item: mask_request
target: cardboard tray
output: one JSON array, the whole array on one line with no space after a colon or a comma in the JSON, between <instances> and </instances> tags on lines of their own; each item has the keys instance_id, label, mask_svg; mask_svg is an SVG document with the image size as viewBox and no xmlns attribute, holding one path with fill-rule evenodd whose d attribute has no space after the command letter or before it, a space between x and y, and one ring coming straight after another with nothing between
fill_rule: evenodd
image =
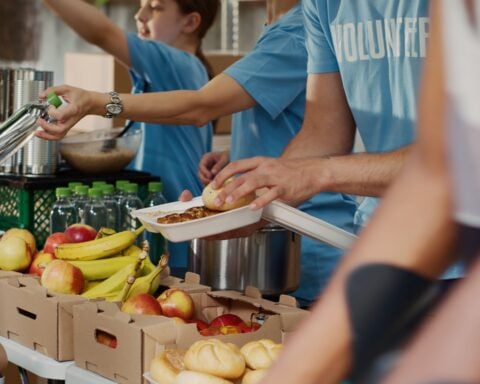
<instances>
[{"instance_id":1,"label":"cardboard tray","mask_svg":"<svg viewBox=\"0 0 480 384\"><path fill-rule=\"evenodd\" d=\"M349 249L357 237L351 233L292 207L279 201L274 201L265 207L262 214L262 218L270 222L278 224L297 233L328 244L341 249Z\"/></svg>"},{"instance_id":2,"label":"cardboard tray","mask_svg":"<svg viewBox=\"0 0 480 384\"><path fill-rule=\"evenodd\" d=\"M73 307L78 304L86 302L85 298L75 295L63 295L50 292L41 286L38 278L31 277L15 277L0 279L0 336L9 339L58 361L64 361L73 360Z\"/></svg>"},{"instance_id":3,"label":"cardboard tray","mask_svg":"<svg viewBox=\"0 0 480 384\"><path fill-rule=\"evenodd\" d=\"M187 209L204 205L201 197L197 197L187 202L177 202L169 203L133 211L132 215L139 219L144 226L146 230L150 232L161 233L163 237L173 242L185 241L217 234L249 225L258 222L261 218L262 214L262 210L253 211L247 206L220 213L207 217L174 224L160 224L156 222L157 218L162 217L168 214L184 212Z\"/></svg>"}]
</instances>

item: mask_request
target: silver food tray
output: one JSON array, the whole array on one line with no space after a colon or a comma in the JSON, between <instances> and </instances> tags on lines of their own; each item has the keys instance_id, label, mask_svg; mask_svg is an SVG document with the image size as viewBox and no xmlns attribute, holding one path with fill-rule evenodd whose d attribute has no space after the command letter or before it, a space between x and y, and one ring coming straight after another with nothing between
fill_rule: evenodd
<instances>
[{"instance_id":1,"label":"silver food tray","mask_svg":"<svg viewBox=\"0 0 480 384\"><path fill-rule=\"evenodd\" d=\"M316 240L329 244L340 249L349 249L357 237L351 233L317 218L303 212L279 201L274 201L267 206L263 210L262 218L270 222L275 223L295 232L309 237Z\"/></svg>"}]
</instances>

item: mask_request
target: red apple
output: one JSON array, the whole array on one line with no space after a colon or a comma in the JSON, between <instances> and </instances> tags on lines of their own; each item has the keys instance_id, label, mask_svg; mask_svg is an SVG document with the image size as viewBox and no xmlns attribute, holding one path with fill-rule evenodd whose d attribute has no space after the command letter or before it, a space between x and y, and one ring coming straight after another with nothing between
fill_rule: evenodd
<instances>
[{"instance_id":1,"label":"red apple","mask_svg":"<svg viewBox=\"0 0 480 384\"><path fill-rule=\"evenodd\" d=\"M7 230L3 236L2 235L2 240L4 240L10 237L10 236L19 237L23 239L29 246L32 253L32 254L36 252L36 242L35 238L31 232L25 229L16 228L12 228L8 230Z\"/></svg>"},{"instance_id":2,"label":"red apple","mask_svg":"<svg viewBox=\"0 0 480 384\"><path fill-rule=\"evenodd\" d=\"M219 326L227 326L232 325L236 326L241 324L245 322L238 316L234 314L224 314L217 317L211 321L209 325L210 327Z\"/></svg>"},{"instance_id":3,"label":"red apple","mask_svg":"<svg viewBox=\"0 0 480 384\"><path fill-rule=\"evenodd\" d=\"M157 299L162 309L163 314L168 317L177 317L181 318L186 321L193 317L194 309L194 304L190 294L180 289L176 288L170 288L163 292Z\"/></svg>"},{"instance_id":4,"label":"red apple","mask_svg":"<svg viewBox=\"0 0 480 384\"><path fill-rule=\"evenodd\" d=\"M73 243L84 242L96 239L97 232L96 229L88 225L84 224L73 224L66 228L65 233L69 241L67 242Z\"/></svg>"},{"instance_id":5,"label":"red apple","mask_svg":"<svg viewBox=\"0 0 480 384\"><path fill-rule=\"evenodd\" d=\"M41 277L46 266L46 265L56 258L53 254L44 252L42 251L43 252L38 252L35 256L31 264L30 263L29 273L37 275Z\"/></svg>"},{"instance_id":6,"label":"red apple","mask_svg":"<svg viewBox=\"0 0 480 384\"><path fill-rule=\"evenodd\" d=\"M249 323L244 323L239 325L240 329L241 329L242 333L247 333L254 332L260 328L261 328L261 324L257 322L253 322Z\"/></svg>"},{"instance_id":7,"label":"red apple","mask_svg":"<svg viewBox=\"0 0 480 384\"><path fill-rule=\"evenodd\" d=\"M41 285L54 292L68 294L79 294L83 291L85 283L84 277L80 269L63 260L56 259L47 264L41 278Z\"/></svg>"},{"instance_id":8,"label":"red apple","mask_svg":"<svg viewBox=\"0 0 480 384\"><path fill-rule=\"evenodd\" d=\"M151 295L146 293L142 293L131 297L122 305L121 310L124 312L132 314L158 315L162 315L162 309L159 304L155 297Z\"/></svg>"},{"instance_id":9,"label":"red apple","mask_svg":"<svg viewBox=\"0 0 480 384\"><path fill-rule=\"evenodd\" d=\"M196 323L197 327L197 330L200 331L204 329L208 328L208 324L205 322L201 320L197 319L192 319L188 322L191 323Z\"/></svg>"},{"instance_id":10,"label":"red apple","mask_svg":"<svg viewBox=\"0 0 480 384\"><path fill-rule=\"evenodd\" d=\"M215 336L220 335L237 334L242 333L240 326L234 325L225 325L223 326L211 326L207 328L200 331L198 332L202 335L205 336Z\"/></svg>"},{"instance_id":11,"label":"red apple","mask_svg":"<svg viewBox=\"0 0 480 384\"><path fill-rule=\"evenodd\" d=\"M13 271L21 272L28 268L32 260L32 252L29 245L27 243L22 237L10 236L6 239L2 239L0 242L0 270Z\"/></svg>"},{"instance_id":12,"label":"red apple","mask_svg":"<svg viewBox=\"0 0 480 384\"><path fill-rule=\"evenodd\" d=\"M60 244L64 243L68 243L69 241L65 233L61 232L57 232L48 236L44 245L43 252L46 253L55 254L55 248Z\"/></svg>"},{"instance_id":13,"label":"red apple","mask_svg":"<svg viewBox=\"0 0 480 384\"><path fill-rule=\"evenodd\" d=\"M96 330L96 335L95 335L97 342L98 342L107 346L114 349L117 347L117 338L114 336L106 332L100 330Z\"/></svg>"}]
</instances>

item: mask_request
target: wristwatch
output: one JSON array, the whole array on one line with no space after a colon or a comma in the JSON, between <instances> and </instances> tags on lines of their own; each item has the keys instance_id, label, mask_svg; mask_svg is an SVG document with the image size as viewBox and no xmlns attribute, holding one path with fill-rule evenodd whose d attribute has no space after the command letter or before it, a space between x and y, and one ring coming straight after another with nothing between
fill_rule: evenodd
<instances>
[{"instance_id":1,"label":"wristwatch","mask_svg":"<svg viewBox=\"0 0 480 384\"><path fill-rule=\"evenodd\" d=\"M109 91L110 98L110 102L105 105L106 111L105 115L103 116L106 118L112 118L118 116L123 110L123 106L122 101L118 93L114 91L110 92Z\"/></svg>"}]
</instances>

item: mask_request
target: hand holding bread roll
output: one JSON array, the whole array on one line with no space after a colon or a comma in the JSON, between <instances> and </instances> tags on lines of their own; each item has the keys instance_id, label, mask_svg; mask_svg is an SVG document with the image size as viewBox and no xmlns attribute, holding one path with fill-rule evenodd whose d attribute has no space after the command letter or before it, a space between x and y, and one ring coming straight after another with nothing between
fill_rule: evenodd
<instances>
[{"instance_id":1,"label":"hand holding bread roll","mask_svg":"<svg viewBox=\"0 0 480 384\"><path fill-rule=\"evenodd\" d=\"M182 371L177 377L174 384L233 384L232 382L215 376L200 372L190 371Z\"/></svg>"},{"instance_id":2,"label":"hand holding bread roll","mask_svg":"<svg viewBox=\"0 0 480 384\"><path fill-rule=\"evenodd\" d=\"M202 194L202 198L205 206L211 210L224 211L230 210L241 207L247 205L251 202L257 197L254 191L245 196L239 199L234 202L229 204L225 202L220 206L217 206L214 202L215 199L222 190L224 186L228 184L235 179L233 177L226 180L223 186L217 189L213 189L210 183L205 187Z\"/></svg>"},{"instance_id":3,"label":"hand holding bread roll","mask_svg":"<svg viewBox=\"0 0 480 384\"><path fill-rule=\"evenodd\" d=\"M277 358L281 351L283 346L280 344L275 343L271 340L267 339L262 339L257 341L253 341L246 344L241 348L241 352L245 359L246 363L248 367L254 370L261 369L266 369L270 367Z\"/></svg>"},{"instance_id":4,"label":"hand holding bread roll","mask_svg":"<svg viewBox=\"0 0 480 384\"><path fill-rule=\"evenodd\" d=\"M163 351L152 360L150 368L150 373L153 379L159 383L164 384L174 384L178 374L185 369L184 362L183 362L185 353L184 351L171 349Z\"/></svg>"},{"instance_id":5,"label":"hand holding bread roll","mask_svg":"<svg viewBox=\"0 0 480 384\"><path fill-rule=\"evenodd\" d=\"M245 360L237 346L230 343L224 343L215 339L196 341L187 351L184 358L185 367L189 370L206 373L212 375L227 379L235 379L240 377L244 373L245 367Z\"/></svg>"}]
</instances>

